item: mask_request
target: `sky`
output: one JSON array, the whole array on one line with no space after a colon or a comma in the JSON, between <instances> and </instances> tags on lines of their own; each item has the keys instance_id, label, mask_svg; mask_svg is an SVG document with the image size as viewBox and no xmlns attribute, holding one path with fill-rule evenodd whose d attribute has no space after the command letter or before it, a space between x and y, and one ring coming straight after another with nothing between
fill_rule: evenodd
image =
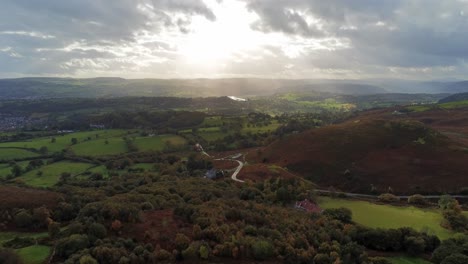
<instances>
[{"instance_id":1,"label":"sky","mask_svg":"<svg viewBox=\"0 0 468 264\"><path fill-rule=\"evenodd\" d=\"M0 78L35 76L76 77L81 78L110 76L128 78L210 78L243 77L310 79L339 79L392 78L426 80L431 79L465 79L468 73L468 0L239 0L10 0L1 0L0 5Z\"/></svg>"}]
</instances>

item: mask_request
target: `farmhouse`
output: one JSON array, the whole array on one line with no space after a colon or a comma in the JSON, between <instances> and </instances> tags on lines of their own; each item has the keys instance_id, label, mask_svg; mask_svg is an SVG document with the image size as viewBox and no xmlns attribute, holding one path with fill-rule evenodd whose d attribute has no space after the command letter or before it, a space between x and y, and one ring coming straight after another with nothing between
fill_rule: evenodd
<instances>
[{"instance_id":1,"label":"farmhouse","mask_svg":"<svg viewBox=\"0 0 468 264\"><path fill-rule=\"evenodd\" d=\"M306 199L302 201L297 201L295 204L295 208L301 210L308 212L320 213L322 210L318 205L312 202L307 199Z\"/></svg>"}]
</instances>

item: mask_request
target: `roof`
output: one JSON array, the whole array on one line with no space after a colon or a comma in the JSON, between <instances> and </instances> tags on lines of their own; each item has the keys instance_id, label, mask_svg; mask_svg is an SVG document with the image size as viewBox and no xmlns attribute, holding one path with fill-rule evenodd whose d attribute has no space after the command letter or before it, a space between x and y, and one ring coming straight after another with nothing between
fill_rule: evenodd
<instances>
[{"instance_id":1,"label":"roof","mask_svg":"<svg viewBox=\"0 0 468 264\"><path fill-rule=\"evenodd\" d=\"M306 200L296 202L295 206L296 208L304 210L308 212L321 212L322 210L318 205L312 202L307 199L304 199Z\"/></svg>"}]
</instances>

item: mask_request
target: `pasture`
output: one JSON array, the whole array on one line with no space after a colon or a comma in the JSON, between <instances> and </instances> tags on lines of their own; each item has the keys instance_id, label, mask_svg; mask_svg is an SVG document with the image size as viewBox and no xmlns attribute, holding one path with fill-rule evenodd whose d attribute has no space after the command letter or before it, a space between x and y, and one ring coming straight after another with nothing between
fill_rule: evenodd
<instances>
[{"instance_id":1,"label":"pasture","mask_svg":"<svg viewBox=\"0 0 468 264\"><path fill-rule=\"evenodd\" d=\"M81 173L85 171L94 165L87 163L81 163L73 162L63 161L43 166L37 169L32 170L22 175L18 179L22 180L25 184L36 187L49 187L55 185L59 180L62 173L65 172L69 173L73 176ZM38 172L43 172L39 176Z\"/></svg>"},{"instance_id":2,"label":"pasture","mask_svg":"<svg viewBox=\"0 0 468 264\"><path fill-rule=\"evenodd\" d=\"M76 155L81 156L100 156L115 155L124 153L128 151L126 144L123 138L117 137L112 137L114 138L99 139L77 144L72 146L71 149Z\"/></svg>"},{"instance_id":3,"label":"pasture","mask_svg":"<svg viewBox=\"0 0 468 264\"><path fill-rule=\"evenodd\" d=\"M6 242L15 238L16 237L24 237L39 238L43 238L48 236L48 234L47 232L35 233L17 232L0 232L0 245Z\"/></svg>"},{"instance_id":4,"label":"pasture","mask_svg":"<svg viewBox=\"0 0 468 264\"><path fill-rule=\"evenodd\" d=\"M184 145L187 141L185 139L179 136L175 135L157 135L159 136L139 137L138 137L133 141L139 151L160 151L164 150L167 146L175 146L175 147Z\"/></svg>"},{"instance_id":5,"label":"pasture","mask_svg":"<svg viewBox=\"0 0 468 264\"><path fill-rule=\"evenodd\" d=\"M38 150L42 147L47 147L49 152L58 152L72 145L72 140L74 137L77 141L77 145L82 143L86 143L97 140L115 137L123 136L129 133L127 130L115 129L113 130L104 130L88 131L62 134L46 137L42 137L33 139L26 141L0 143L0 148L19 148L34 149Z\"/></svg>"},{"instance_id":6,"label":"pasture","mask_svg":"<svg viewBox=\"0 0 468 264\"><path fill-rule=\"evenodd\" d=\"M25 264L39 264L44 263L50 254L51 250L52 249L48 246L40 245L32 245L34 246L24 247L26 248L17 249L16 252L18 254Z\"/></svg>"},{"instance_id":7,"label":"pasture","mask_svg":"<svg viewBox=\"0 0 468 264\"><path fill-rule=\"evenodd\" d=\"M441 239L446 239L454 235L454 233L440 226L442 219L441 213L437 210L426 210L410 206L406 207L400 207L388 205L381 205L370 203L370 202L330 198L326 197L319 197L319 204L323 209L344 207L350 209L353 214L353 220L357 223L374 228L388 228L411 227L419 231L425 231L431 234L437 235Z\"/></svg>"},{"instance_id":8,"label":"pasture","mask_svg":"<svg viewBox=\"0 0 468 264\"><path fill-rule=\"evenodd\" d=\"M429 264L432 262L429 262L423 259L411 257L391 257L387 259L393 264Z\"/></svg>"},{"instance_id":9,"label":"pasture","mask_svg":"<svg viewBox=\"0 0 468 264\"><path fill-rule=\"evenodd\" d=\"M15 148L0 148L0 160L4 160L6 161L10 160L19 159L30 158L39 156L38 154L27 150Z\"/></svg>"}]
</instances>

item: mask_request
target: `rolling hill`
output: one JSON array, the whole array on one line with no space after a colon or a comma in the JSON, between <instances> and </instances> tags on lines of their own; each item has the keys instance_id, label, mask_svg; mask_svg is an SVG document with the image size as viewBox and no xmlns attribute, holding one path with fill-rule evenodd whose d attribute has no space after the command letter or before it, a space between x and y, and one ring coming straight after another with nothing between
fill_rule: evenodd
<instances>
[{"instance_id":1,"label":"rolling hill","mask_svg":"<svg viewBox=\"0 0 468 264\"><path fill-rule=\"evenodd\" d=\"M278 165L313 181L322 187L333 186L346 191L363 192L369 192L373 189L378 192L386 192L390 186L397 193L411 193L458 192L460 188L468 186L468 182L465 177L468 166L466 162L468 158L468 152L456 147L456 143L451 139L418 121L406 120L358 119L359 117L345 123L311 130L284 138L273 143L265 148L259 156L258 161Z\"/></svg>"}]
</instances>

